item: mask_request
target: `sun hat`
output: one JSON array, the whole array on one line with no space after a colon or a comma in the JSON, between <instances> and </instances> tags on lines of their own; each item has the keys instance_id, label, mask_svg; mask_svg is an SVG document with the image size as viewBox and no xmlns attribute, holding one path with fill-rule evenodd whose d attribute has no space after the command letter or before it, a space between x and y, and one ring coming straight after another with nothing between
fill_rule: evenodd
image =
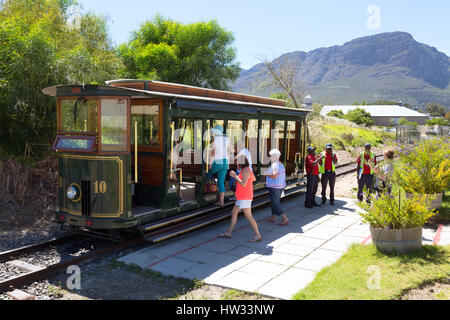
<instances>
[{"instance_id":1,"label":"sun hat","mask_svg":"<svg viewBox=\"0 0 450 320\"><path fill-rule=\"evenodd\" d=\"M236 159L240 157L244 156L246 157L249 164L250 168L252 167L252 158L251 154L249 150L245 148L244 148L241 150L240 151L236 157Z\"/></svg>"},{"instance_id":2,"label":"sun hat","mask_svg":"<svg viewBox=\"0 0 450 320\"><path fill-rule=\"evenodd\" d=\"M275 156L279 158L281 156L281 152L277 149L274 149L270 151L269 154L271 156Z\"/></svg>"},{"instance_id":3,"label":"sun hat","mask_svg":"<svg viewBox=\"0 0 450 320\"><path fill-rule=\"evenodd\" d=\"M224 131L223 127L219 125L216 125L215 127L211 129L214 135L218 136L222 136L223 135L223 131Z\"/></svg>"}]
</instances>

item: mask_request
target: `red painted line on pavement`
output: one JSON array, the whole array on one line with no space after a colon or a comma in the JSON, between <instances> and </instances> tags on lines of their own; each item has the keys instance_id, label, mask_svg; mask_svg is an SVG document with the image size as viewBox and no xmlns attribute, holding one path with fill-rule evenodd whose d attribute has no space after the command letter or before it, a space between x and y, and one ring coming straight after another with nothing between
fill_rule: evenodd
<instances>
[{"instance_id":1,"label":"red painted line on pavement","mask_svg":"<svg viewBox=\"0 0 450 320\"><path fill-rule=\"evenodd\" d=\"M440 241L441 235L443 230L443 226L442 224L440 225L439 226L434 238L433 245L438 245Z\"/></svg>"},{"instance_id":2,"label":"red painted line on pavement","mask_svg":"<svg viewBox=\"0 0 450 320\"><path fill-rule=\"evenodd\" d=\"M361 245L363 245L367 243L371 238L371 236L369 236L365 238L361 243Z\"/></svg>"}]
</instances>

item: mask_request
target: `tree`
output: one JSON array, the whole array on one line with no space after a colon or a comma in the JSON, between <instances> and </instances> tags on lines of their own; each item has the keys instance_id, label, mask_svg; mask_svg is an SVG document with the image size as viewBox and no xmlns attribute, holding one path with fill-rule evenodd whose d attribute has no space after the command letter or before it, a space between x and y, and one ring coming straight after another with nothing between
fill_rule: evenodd
<instances>
[{"instance_id":1,"label":"tree","mask_svg":"<svg viewBox=\"0 0 450 320\"><path fill-rule=\"evenodd\" d=\"M438 103L432 102L426 105L425 109L424 109L426 113L428 113L433 117L444 117L446 113L446 108Z\"/></svg>"},{"instance_id":2,"label":"tree","mask_svg":"<svg viewBox=\"0 0 450 320\"><path fill-rule=\"evenodd\" d=\"M356 109L348 111L345 118L350 121L360 125L370 126L375 125L370 113L366 112L364 109L360 108L356 108Z\"/></svg>"},{"instance_id":3,"label":"tree","mask_svg":"<svg viewBox=\"0 0 450 320\"><path fill-rule=\"evenodd\" d=\"M41 90L48 86L60 84L89 83L98 83L115 77L120 61L115 54L107 34L107 21L103 17L90 13L79 15L79 24L69 24L67 12L70 6L75 5L75 1L67 0L7 0L0 8L0 142L7 151L13 153L22 153L26 142L49 143L54 139L56 127L56 99L42 95Z\"/></svg>"},{"instance_id":4,"label":"tree","mask_svg":"<svg viewBox=\"0 0 450 320\"><path fill-rule=\"evenodd\" d=\"M342 110L333 110L331 111L326 115L330 117L334 117L342 119L346 118L345 117L345 115Z\"/></svg>"},{"instance_id":5,"label":"tree","mask_svg":"<svg viewBox=\"0 0 450 320\"><path fill-rule=\"evenodd\" d=\"M231 82L237 79L240 73L240 69L236 59L236 50L232 45L234 38L232 34L223 28L214 20L188 24L184 24L156 15L153 20L143 23L138 30L133 33L130 41L119 46L118 51L125 67L122 73L124 77L150 79L216 89L228 90Z\"/></svg>"},{"instance_id":6,"label":"tree","mask_svg":"<svg viewBox=\"0 0 450 320\"><path fill-rule=\"evenodd\" d=\"M262 86L279 89L283 91L289 99L290 103L296 108L300 108L302 103L305 91L305 84L300 78L299 72L300 66L287 59L286 56L282 56L276 59L271 61L265 56L261 55L259 59L265 67L264 74L259 75L262 77L268 75L270 80L263 83Z\"/></svg>"}]
</instances>

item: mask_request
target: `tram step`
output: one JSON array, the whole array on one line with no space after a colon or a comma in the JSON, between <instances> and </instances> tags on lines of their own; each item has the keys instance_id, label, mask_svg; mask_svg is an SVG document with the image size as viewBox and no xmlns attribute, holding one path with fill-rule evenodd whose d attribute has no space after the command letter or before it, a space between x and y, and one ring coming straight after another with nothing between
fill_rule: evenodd
<instances>
[{"instance_id":1,"label":"tram step","mask_svg":"<svg viewBox=\"0 0 450 320\"><path fill-rule=\"evenodd\" d=\"M210 214L206 217L199 219L190 223L187 223L182 226L174 226L171 228L167 228L167 230L161 230L158 232L151 232L146 235L144 233L144 238L149 242L154 243L158 243L171 238L178 236L203 227L216 223L229 218L231 213L229 209L223 209L218 212ZM252 207L254 209L265 205L270 202L270 197L264 197L254 201ZM302 186L296 188L292 187L288 188L285 192L287 198L301 192L305 188Z\"/></svg>"}]
</instances>

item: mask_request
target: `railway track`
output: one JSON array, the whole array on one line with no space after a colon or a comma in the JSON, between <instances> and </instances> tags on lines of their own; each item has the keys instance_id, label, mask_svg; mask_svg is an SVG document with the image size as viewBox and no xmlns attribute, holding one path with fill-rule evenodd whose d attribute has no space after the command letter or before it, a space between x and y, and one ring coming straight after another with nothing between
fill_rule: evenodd
<instances>
[{"instance_id":1,"label":"railway track","mask_svg":"<svg viewBox=\"0 0 450 320\"><path fill-rule=\"evenodd\" d=\"M32 264L26 261L23 257L31 254L38 255L48 249L58 245L62 245L80 240L87 240L78 234L72 234L67 236L41 243L27 246L0 253L0 263L21 270L20 274L9 278L0 282L0 294L14 289L18 289L34 282L46 279L53 274L59 271L67 269L70 265L76 265L82 262L95 258L113 251L126 248L134 245L143 242L143 238L138 238L123 242L105 246L100 246L100 248L88 253L60 260L60 262L49 264L45 266ZM72 254L66 254L69 256Z\"/></svg>"}]
</instances>

